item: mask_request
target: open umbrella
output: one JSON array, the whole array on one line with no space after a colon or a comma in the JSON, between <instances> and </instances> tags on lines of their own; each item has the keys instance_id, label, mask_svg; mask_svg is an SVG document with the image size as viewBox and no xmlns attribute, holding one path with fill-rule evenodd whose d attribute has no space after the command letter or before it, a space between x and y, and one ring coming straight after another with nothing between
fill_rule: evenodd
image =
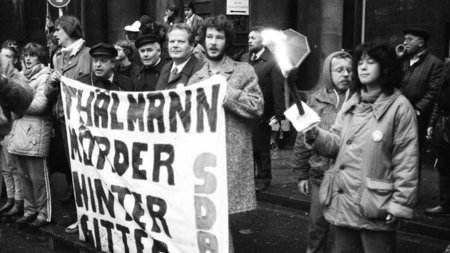
<instances>
[{"instance_id":1,"label":"open umbrella","mask_svg":"<svg viewBox=\"0 0 450 253\"><path fill-rule=\"evenodd\" d=\"M290 72L298 68L301 64L311 52L307 37L292 29L288 29L283 31L269 30L262 31L263 44L269 48L274 55L276 60L280 67L284 76L287 78ZM304 110L302 106L300 97L297 88L294 83L289 81L286 78L287 85L291 91L291 94L294 101L298 108L300 115L304 115Z\"/></svg>"}]
</instances>

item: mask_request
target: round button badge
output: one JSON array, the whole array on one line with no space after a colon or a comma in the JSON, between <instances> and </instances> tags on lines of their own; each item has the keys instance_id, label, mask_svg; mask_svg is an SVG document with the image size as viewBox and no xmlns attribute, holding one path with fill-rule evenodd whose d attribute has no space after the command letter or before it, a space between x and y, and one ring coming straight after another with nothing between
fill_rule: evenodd
<instances>
[{"instance_id":1,"label":"round button badge","mask_svg":"<svg viewBox=\"0 0 450 253\"><path fill-rule=\"evenodd\" d=\"M380 142L383 138L383 133L381 131L377 130L372 133L372 138L374 142Z\"/></svg>"}]
</instances>

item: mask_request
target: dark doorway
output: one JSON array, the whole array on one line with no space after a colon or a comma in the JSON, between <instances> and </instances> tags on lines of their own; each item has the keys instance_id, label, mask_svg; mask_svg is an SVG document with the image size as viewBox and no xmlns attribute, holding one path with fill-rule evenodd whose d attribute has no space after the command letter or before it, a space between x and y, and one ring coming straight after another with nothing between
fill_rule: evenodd
<instances>
[{"instance_id":1,"label":"dark doorway","mask_svg":"<svg viewBox=\"0 0 450 253\"><path fill-rule=\"evenodd\" d=\"M351 50L361 43L362 19L362 0L344 0L343 21L343 29L342 44L342 48Z\"/></svg>"}]
</instances>

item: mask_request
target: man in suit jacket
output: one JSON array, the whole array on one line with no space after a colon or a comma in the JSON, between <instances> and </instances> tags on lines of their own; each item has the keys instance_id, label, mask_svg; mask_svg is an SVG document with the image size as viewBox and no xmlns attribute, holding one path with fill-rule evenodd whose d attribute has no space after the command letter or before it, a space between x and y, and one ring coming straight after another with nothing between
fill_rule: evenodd
<instances>
[{"instance_id":1,"label":"man in suit jacket","mask_svg":"<svg viewBox=\"0 0 450 253\"><path fill-rule=\"evenodd\" d=\"M186 86L191 76L203 66L204 62L199 61L192 53L194 45L194 39L192 31L184 24L177 23L173 25L169 30L168 35L168 44L169 54L172 60L163 66L156 86L156 90L174 89L174 88Z\"/></svg>"},{"instance_id":2,"label":"man in suit jacket","mask_svg":"<svg viewBox=\"0 0 450 253\"><path fill-rule=\"evenodd\" d=\"M248 62L253 66L258 77L258 83L264 98L264 111L262 116L254 122L252 132L253 152L256 170L256 179L255 186L257 191L263 191L267 189L270 184L271 178L270 144L271 132L271 128L269 124L273 116L275 120L280 120L284 119L283 113L285 110L283 84L284 86L284 78L278 65L269 49L263 46L261 33L265 27L252 27L249 34L249 52L243 55L242 60Z\"/></svg>"}]
</instances>

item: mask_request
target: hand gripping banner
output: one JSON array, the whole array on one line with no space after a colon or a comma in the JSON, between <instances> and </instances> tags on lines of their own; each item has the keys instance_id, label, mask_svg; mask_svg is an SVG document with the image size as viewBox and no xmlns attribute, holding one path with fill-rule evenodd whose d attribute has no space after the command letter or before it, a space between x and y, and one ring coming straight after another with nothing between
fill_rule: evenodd
<instances>
[{"instance_id":1,"label":"hand gripping banner","mask_svg":"<svg viewBox=\"0 0 450 253\"><path fill-rule=\"evenodd\" d=\"M181 89L158 92L133 92L109 91L85 85L73 80L63 77L61 86L77 210L80 240L92 243L97 249L108 252L228 252L228 214L225 133L225 118L222 104L227 84L223 78L216 76L201 83Z\"/></svg>"}]
</instances>

